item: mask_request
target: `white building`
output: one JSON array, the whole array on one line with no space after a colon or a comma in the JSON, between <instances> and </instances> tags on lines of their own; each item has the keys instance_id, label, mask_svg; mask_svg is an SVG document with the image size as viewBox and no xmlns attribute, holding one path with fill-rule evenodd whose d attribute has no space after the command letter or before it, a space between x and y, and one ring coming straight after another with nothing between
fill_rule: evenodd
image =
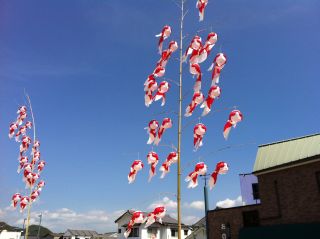
<instances>
[{"instance_id":1,"label":"white building","mask_svg":"<svg viewBox=\"0 0 320 239\"><path fill-rule=\"evenodd\" d=\"M135 224L130 235L129 235L128 239L174 239L178 237L178 224L177 220L167 215L162 219L162 224L157 222L151 225L147 228L144 227L145 224ZM128 210L122 215L114 222L118 224L118 239L125 239L124 233L129 222L134 212ZM189 226L182 224L182 230L181 231L182 239L184 239L191 234L191 230ZM143 214L147 217L147 212Z\"/></svg>"},{"instance_id":2,"label":"white building","mask_svg":"<svg viewBox=\"0 0 320 239\"><path fill-rule=\"evenodd\" d=\"M205 217L204 217L201 219L193 225L192 226L193 230L191 234L187 236L187 238L185 239L206 239L206 226Z\"/></svg>"},{"instance_id":3,"label":"white building","mask_svg":"<svg viewBox=\"0 0 320 239\"><path fill-rule=\"evenodd\" d=\"M73 230L69 229L64 233L63 238L64 239L92 239L98 237L99 237L97 232L88 230Z\"/></svg>"},{"instance_id":4,"label":"white building","mask_svg":"<svg viewBox=\"0 0 320 239\"><path fill-rule=\"evenodd\" d=\"M10 232L6 230L4 230L0 232L0 239L20 239L21 237L21 232Z\"/></svg>"}]
</instances>

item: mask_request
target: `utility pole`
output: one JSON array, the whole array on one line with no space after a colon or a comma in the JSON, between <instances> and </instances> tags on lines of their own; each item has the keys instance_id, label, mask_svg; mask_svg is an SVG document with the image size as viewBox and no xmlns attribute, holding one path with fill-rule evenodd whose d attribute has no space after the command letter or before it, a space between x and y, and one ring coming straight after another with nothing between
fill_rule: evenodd
<instances>
[{"instance_id":1,"label":"utility pole","mask_svg":"<svg viewBox=\"0 0 320 239\"><path fill-rule=\"evenodd\" d=\"M206 234L206 238L209 239L209 233L208 216L209 207L208 202L208 194L207 181L210 176L210 174L204 174L206 175L201 175L199 176L203 177L205 183L204 184L204 194L205 210L205 222Z\"/></svg>"},{"instance_id":2,"label":"utility pole","mask_svg":"<svg viewBox=\"0 0 320 239\"><path fill-rule=\"evenodd\" d=\"M40 215L37 215L40 217L39 224L38 228L37 239L40 239L40 233L41 227L42 215L42 211Z\"/></svg>"}]
</instances>

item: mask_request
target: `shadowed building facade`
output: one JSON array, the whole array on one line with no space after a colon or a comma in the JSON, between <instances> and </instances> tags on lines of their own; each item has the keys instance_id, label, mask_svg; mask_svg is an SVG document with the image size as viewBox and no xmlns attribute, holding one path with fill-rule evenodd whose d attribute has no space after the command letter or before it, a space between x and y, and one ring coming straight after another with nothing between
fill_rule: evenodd
<instances>
[{"instance_id":1,"label":"shadowed building facade","mask_svg":"<svg viewBox=\"0 0 320 239\"><path fill-rule=\"evenodd\" d=\"M219 239L256 238L262 239L267 238L320 238L320 134L316 134L307 136L263 145L259 146L253 171L253 174L257 176L259 185L255 185L255 195L259 200L259 204L222 209L217 209L209 211L208 216L209 227L210 231L209 238Z\"/></svg>"}]
</instances>

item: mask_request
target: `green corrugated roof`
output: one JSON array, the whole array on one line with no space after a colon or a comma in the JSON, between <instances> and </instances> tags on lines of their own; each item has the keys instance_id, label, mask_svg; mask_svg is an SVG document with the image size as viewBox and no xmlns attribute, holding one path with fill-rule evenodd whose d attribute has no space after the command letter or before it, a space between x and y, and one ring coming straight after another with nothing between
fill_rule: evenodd
<instances>
[{"instance_id":1,"label":"green corrugated roof","mask_svg":"<svg viewBox=\"0 0 320 239\"><path fill-rule=\"evenodd\" d=\"M315 134L297 138L291 139L283 141L277 142L272 143L259 146L254 167L253 172L264 170L275 167L285 164L292 163L296 161L300 160L317 155L320 155L320 134Z\"/></svg>"}]
</instances>

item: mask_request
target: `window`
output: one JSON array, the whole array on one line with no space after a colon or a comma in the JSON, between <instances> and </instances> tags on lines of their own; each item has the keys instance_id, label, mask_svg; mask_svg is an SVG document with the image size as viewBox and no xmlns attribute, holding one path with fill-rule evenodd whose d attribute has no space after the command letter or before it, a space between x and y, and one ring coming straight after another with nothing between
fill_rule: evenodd
<instances>
[{"instance_id":1,"label":"window","mask_svg":"<svg viewBox=\"0 0 320 239\"><path fill-rule=\"evenodd\" d=\"M129 237L139 237L139 228L132 228L131 233L130 232Z\"/></svg>"},{"instance_id":2,"label":"window","mask_svg":"<svg viewBox=\"0 0 320 239\"><path fill-rule=\"evenodd\" d=\"M187 236L188 234L188 230L184 230L184 235Z\"/></svg>"},{"instance_id":3,"label":"window","mask_svg":"<svg viewBox=\"0 0 320 239\"><path fill-rule=\"evenodd\" d=\"M157 228L148 228L147 232L148 234L148 238L156 238L157 236L158 231Z\"/></svg>"},{"instance_id":4,"label":"window","mask_svg":"<svg viewBox=\"0 0 320 239\"><path fill-rule=\"evenodd\" d=\"M318 186L319 193L320 191L320 171L319 171L317 172L316 173L316 178Z\"/></svg>"},{"instance_id":5,"label":"window","mask_svg":"<svg viewBox=\"0 0 320 239\"><path fill-rule=\"evenodd\" d=\"M255 210L251 211L246 211L242 213L243 217L243 221L244 227L252 227L259 226L260 224L259 218L259 214L258 210Z\"/></svg>"},{"instance_id":6,"label":"window","mask_svg":"<svg viewBox=\"0 0 320 239\"><path fill-rule=\"evenodd\" d=\"M259 190L259 188L258 183L253 183L252 186L253 199L256 200L260 199Z\"/></svg>"},{"instance_id":7,"label":"window","mask_svg":"<svg viewBox=\"0 0 320 239\"><path fill-rule=\"evenodd\" d=\"M118 228L118 233L121 234L121 228Z\"/></svg>"},{"instance_id":8,"label":"window","mask_svg":"<svg viewBox=\"0 0 320 239\"><path fill-rule=\"evenodd\" d=\"M178 235L178 230L176 229L171 229L171 237L177 237Z\"/></svg>"}]
</instances>

